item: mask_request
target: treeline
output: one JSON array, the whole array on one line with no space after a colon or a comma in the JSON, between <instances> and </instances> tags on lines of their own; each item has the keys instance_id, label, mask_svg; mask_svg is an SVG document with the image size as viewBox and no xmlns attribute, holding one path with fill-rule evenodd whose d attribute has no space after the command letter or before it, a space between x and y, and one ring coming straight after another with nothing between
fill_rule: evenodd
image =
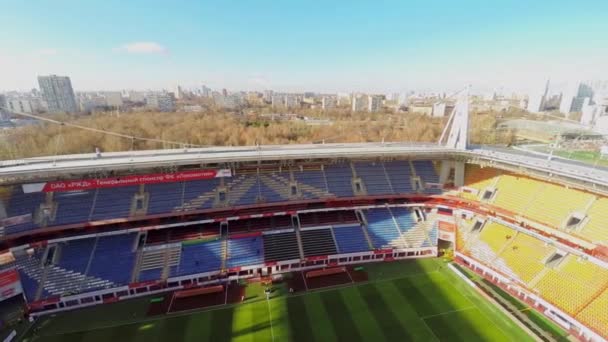
<instances>
[{"instance_id":1,"label":"treeline","mask_svg":"<svg viewBox=\"0 0 608 342\"><path fill-rule=\"evenodd\" d=\"M354 114L343 111L331 113L305 112L299 114L332 120L332 125L308 125L301 121L272 121L260 115L240 115L218 112L196 113L129 113L118 116L111 114L100 114L84 117L59 117L62 121L110 132L121 133L135 138L118 137L53 123L47 123L15 129L0 137L0 158L4 160L38 156L93 152L97 146L102 151L121 151L151 149L180 148L180 144L165 142L144 141L136 138L149 138L182 143L193 146L229 146L314 143L399 141L412 142L434 142L438 140L447 118L432 118L423 115L374 113ZM513 132L496 132L497 120L493 113L473 116L471 127L471 138L473 143L497 144L507 144L512 142Z\"/></svg>"}]
</instances>

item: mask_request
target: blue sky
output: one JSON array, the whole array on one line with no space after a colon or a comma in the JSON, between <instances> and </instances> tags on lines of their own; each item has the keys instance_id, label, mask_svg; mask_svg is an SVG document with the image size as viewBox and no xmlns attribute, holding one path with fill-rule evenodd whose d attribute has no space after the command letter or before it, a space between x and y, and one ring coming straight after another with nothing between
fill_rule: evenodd
<instances>
[{"instance_id":1,"label":"blue sky","mask_svg":"<svg viewBox=\"0 0 608 342\"><path fill-rule=\"evenodd\" d=\"M28 89L36 86L36 75L52 73L71 76L74 87L79 90L120 89L128 88L149 89L169 88L178 83L188 87L204 84L218 88L252 90L270 88L291 91L356 91L387 92L417 89L457 90L468 83L480 89L504 86L508 89L523 90L550 77L557 82L608 78L608 0L563 1L559 0L446 1L164 1L101 1L31 0L3 2L0 20L0 89Z\"/></svg>"}]
</instances>

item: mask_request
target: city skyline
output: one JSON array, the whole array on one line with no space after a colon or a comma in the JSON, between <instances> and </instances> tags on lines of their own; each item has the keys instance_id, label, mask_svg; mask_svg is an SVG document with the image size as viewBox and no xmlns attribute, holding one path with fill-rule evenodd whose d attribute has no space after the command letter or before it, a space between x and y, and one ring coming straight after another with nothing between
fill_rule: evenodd
<instances>
[{"instance_id":1,"label":"city skyline","mask_svg":"<svg viewBox=\"0 0 608 342\"><path fill-rule=\"evenodd\" d=\"M279 7L269 2L252 4L180 3L169 7L156 4L109 2L82 6L73 1L54 3L7 3L0 18L5 25L0 53L3 76L0 80L0 90L26 90L35 87L37 75L56 74L71 76L75 91L122 89L169 89L178 84L190 87L205 84L213 88L252 90L274 89L289 92L314 91L328 93L345 91L377 93L421 89L451 91L470 83L476 90L503 87L508 91L526 91L540 87L549 78L556 84L583 80L608 78L608 38L603 34L608 28L603 18L608 6L605 2L589 0L574 7L546 1L485 5L480 2L418 4L382 3L352 4L347 2L329 7L323 3L292 4Z\"/></svg>"}]
</instances>

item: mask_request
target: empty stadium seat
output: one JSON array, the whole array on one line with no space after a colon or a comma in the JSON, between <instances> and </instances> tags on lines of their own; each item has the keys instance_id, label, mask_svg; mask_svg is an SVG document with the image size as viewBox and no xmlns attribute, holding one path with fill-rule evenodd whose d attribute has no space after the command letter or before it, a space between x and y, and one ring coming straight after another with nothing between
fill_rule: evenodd
<instances>
[{"instance_id":1,"label":"empty stadium seat","mask_svg":"<svg viewBox=\"0 0 608 342\"><path fill-rule=\"evenodd\" d=\"M264 260L262 237L260 235L255 237L248 237L228 240L228 252L227 267L233 267L263 264Z\"/></svg>"},{"instance_id":2,"label":"empty stadium seat","mask_svg":"<svg viewBox=\"0 0 608 342\"><path fill-rule=\"evenodd\" d=\"M300 233L304 254L305 257L324 255L332 255L337 254L337 251L333 236L331 229L311 229L309 230L302 230Z\"/></svg>"},{"instance_id":3,"label":"empty stadium seat","mask_svg":"<svg viewBox=\"0 0 608 342\"><path fill-rule=\"evenodd\" d=\"M351 253L369 251L370 247L366 239L364 232L359 224L352 224L348 225L344 225L336 226L332 227L338 250L339 253Z\"/></svg>"},{"instance_id":4,"label":"empty stadium seat","mask_svg":"<svg viewBox=\"0 0 608 342\"><path fill-rule=\"evenodd\" d=\"M295 232L284 232L286 233L265 234L263 235L264 255L265 261L280 261L285 260L300 259L299 249L296 234Z\"/></svg>"}]
</instances>

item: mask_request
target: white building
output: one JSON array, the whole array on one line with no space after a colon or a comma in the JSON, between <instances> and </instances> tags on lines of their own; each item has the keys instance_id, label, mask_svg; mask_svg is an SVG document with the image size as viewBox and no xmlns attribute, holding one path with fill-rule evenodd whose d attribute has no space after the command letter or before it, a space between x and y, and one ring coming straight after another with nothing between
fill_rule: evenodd
<instances>
[{"instance_id":1,"label":"white building","mask_svg":"<svg viewBox=\"0 0 608 342\"><path fill-rule=\"evenodd\" d=\"M146 107L153 110L157 110L161 112L170 112L175 110L175 102L173 96L167 93L151 93L145 97Z\"/></svg>"},{"instance_id":2,"label":"white building","mask_svg":"<svg viewBox=\"0 0 608 342\"><path fill-rule=\"evenodd\" d=\"M45 101L47 103L48 111L52 113L62 112L69 113L74 113L78 111L75 95L72 86L70 78L65 76L50 75L48 76L38 76L38 82Z\"/></svg>"},{"instance_id":3,"label":"white building","mask_svg":"<svg viewBox=\"0 0 608 342\"><path fill-rule=\"evenodd\" d=\"M433 104L432 115L432 117L444 117L446 113L446 103L444 102L438 102Z\"/></svg>"},{"instance_id":4,"label":"white building","mask_svg":"<svg viewBox=\"0 0 608 342\"><path fill-rule=\"evenodd\" d=\"M351 104L351 110L354 112L360 112L366 110L367 106L367 102L368 98L367 97L360 94L354 94L352 95Z\"/></svg>"},{"instance_id":5,"label":"white building","mask_svg":"<svg viewBox=\"0 0 608 342\"><path fill-rule=\"evenodd\" d=\"M527 107L527 111L533 113L539 113L544 111L545 103L549 87L549 79L545 85L544 91L540 92L533 93L529 95Z\"/></svg>"},{"instance_id":6,"label":"white building","mask_svg":"<svg viewBox=\"0 0 608 342\"><path fill-rule=\"evenodd\" d=\"M263 100L267 103L272 103L273 101L273 90L264 90L263 95Z\"/></svg>"},{"instance_id":7,"label":"white building","mask_svg":"<svg viewBox=\"0 0 608 342\"><path fill-rule=\"evenodd\" d=\"M106 105L110 107L114 107L117 108L122 106L123 105L123 101L121 92L104 92L103 94L105 98Z\"/></svg>"},{"instance_id":8,"label":"white building","mask_svg":"<svg viewBox=\"0 0 608 342\"><path fill-rule=\"evenodd\" d=\"M284 96L284 103L285 107L290 108L297 108L300 106L300 102L298 96L291 94Z\"/></svg>"},{"instance_id":9,"label":"white building","mask_svg":"<svg viewBox=\"0 0 608 342\"><path fill-rule=\"evenodd\" d=\"M377 112L381 110L382 106L382 99L380 96L376 96L370 95L369 97L368 95L367 108L368 112Z\"/></svg>"},{"instance_id":10,"label":"white building","mask_svg":"<svg viewBox=\"0 0 608 342\"><path fill-rule=\"evenodd\" d=\"M322 109L325 110L331 109L336 107L337 105L337 101L336 97L330 96L326 96L322 97Z\"/></svg>"}]
</instances>

